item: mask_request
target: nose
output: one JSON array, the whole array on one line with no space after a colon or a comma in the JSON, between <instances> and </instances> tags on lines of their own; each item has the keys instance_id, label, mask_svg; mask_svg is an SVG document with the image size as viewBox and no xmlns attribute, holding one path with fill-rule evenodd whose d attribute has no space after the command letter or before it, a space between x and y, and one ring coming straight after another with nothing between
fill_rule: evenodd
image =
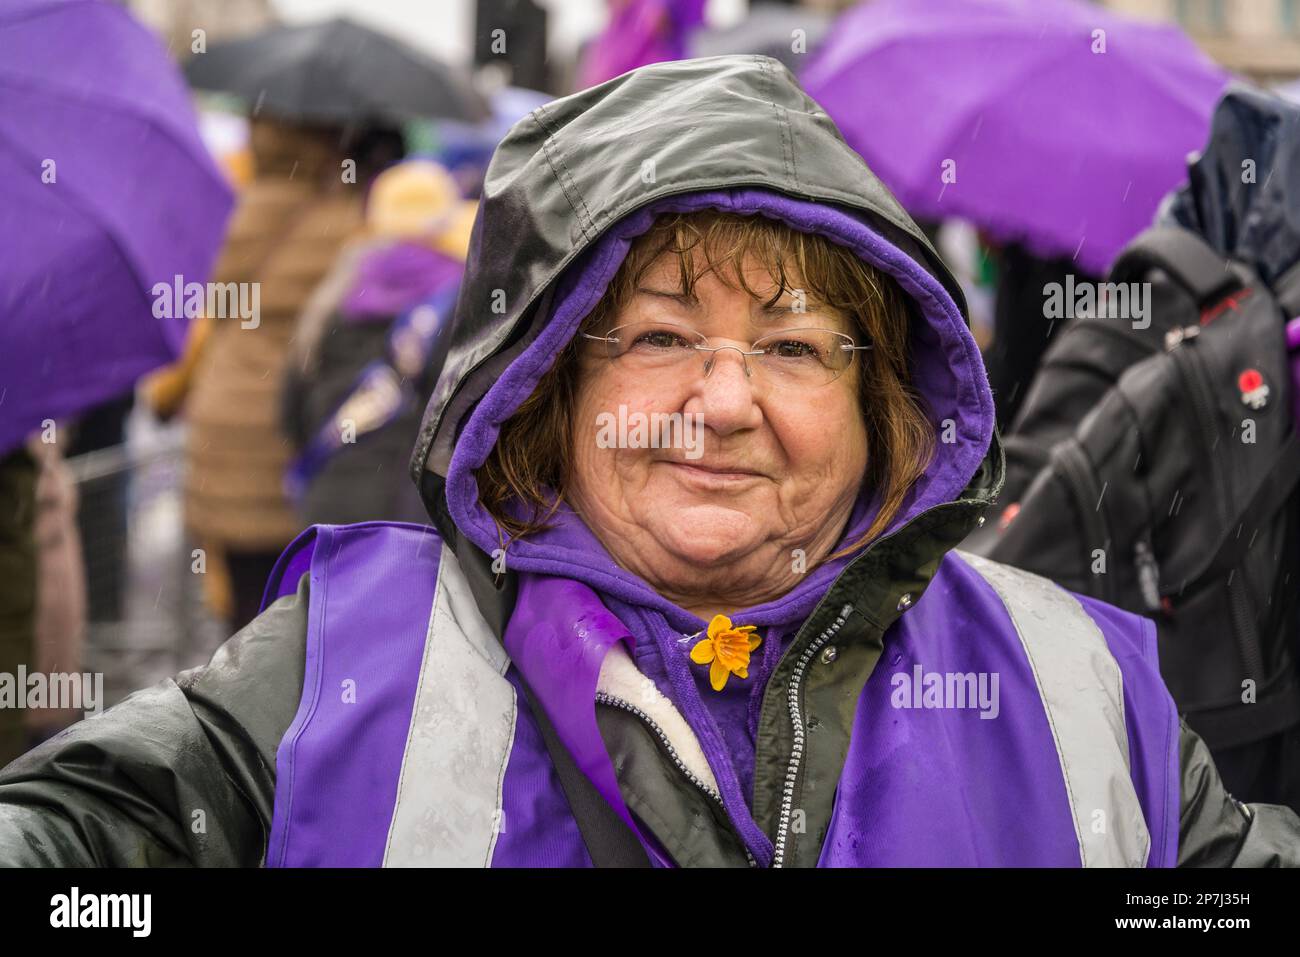
<instances>
[{"instance_id":1,"label":"nose","mask_svg":"<svg viewBox=\"0 0 1300 957\"><path fill-rule=\"evenodd\" d=\"M748 358L743 350L736 346L723 346L706 354L705 373L706 378L711 374L718 361L718 356L722 353L729 351L734 351L739 359L743 373L748 380L753 374L748 362Z\"/></svg>"},{"instance_id":2,"label":"nose","mask_svg":"<svg viewBox=\"0 0 1300 957\"><path fill-rule=\"evenodd\" d=\"M697 379L694 393L686 411L702 413L704 426L718 435L726 435L746 429L756 428L762 422L762 412L755 398L754 390L756 382L752 375L755 368L748 364L748 359L739 347L724 347L710 354L702 377Z\"/></svg>"}]
</instances>

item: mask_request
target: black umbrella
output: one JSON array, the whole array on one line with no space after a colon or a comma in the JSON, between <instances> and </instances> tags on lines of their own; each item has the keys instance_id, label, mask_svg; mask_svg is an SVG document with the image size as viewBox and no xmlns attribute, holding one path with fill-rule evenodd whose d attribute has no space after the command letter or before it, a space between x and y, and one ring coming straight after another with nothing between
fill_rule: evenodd
<instances>
[{"instance_id":1,"label":"black umbrella","mask_svg":"<svg viewBox=\"0 0 1300 957\"><path fill-rule=\"evenodd\" d=\"M488 110L467 79L453 68L393 38L343 18L303 25L274 27L245 38L215 44L206 52L195 54L185 67L186 78L194 88L232 93L248 101L252 110L307 122L328 123L400 122L421 118L446 118L474 122L486 116Z\"/></svg>"}]
</instances>

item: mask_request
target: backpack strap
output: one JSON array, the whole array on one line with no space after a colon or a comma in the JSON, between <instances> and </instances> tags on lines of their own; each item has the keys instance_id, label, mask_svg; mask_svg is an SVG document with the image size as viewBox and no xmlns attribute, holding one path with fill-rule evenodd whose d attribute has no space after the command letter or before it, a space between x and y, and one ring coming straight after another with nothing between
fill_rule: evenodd
<instances>
[{"instance_id":1,"label":"backpack strap","mask_svg":"<svg viewBox=\"0 0 1300 957\"><path fill-rule=\"evenodd\" d=\"M568 750L563 744L541 705L520 673L519 680L548 751L592 862L597 867L652 867L649 857L639 840L579 768Z\"/></svg>"},{"instance_id":2,"label":"backpack strap","mask_svg":"<svg viewBox=\"0 0 1300 957\"><path fill-rule=\"evenodd\" d=\"M1111 268L1109 278L1113 282L1141 281L1152 269L1159 269L1168 274L1191 294L1200 308L1211 305L1243 284L1229 260L1219 254L1194 232L1179 227L1155 226L1141 233L1123 251Z\"/></svg>"},{"instance_id":3,"label":"backpack strap","mask_svg":"<svg viewBox=\"0 0 1300 957\"><path fill-rule=\"evenodd\" d=\"M1300 438L1294 430L1287 439L1265 478L1248 504L1238 513L1236 522L1228 527L1224 538L1212 552L1213 558L1206 569L1192 580L1197 581L1224 574L1240 565L1255 538L1253 530L1269 523L1281 508L1286 505L1300 480Z\"/></svg>"},{"instance_id":4,"label":"backpack strap","mask_svg":"<svg viewBox=\"0 0 1300 957\"><path fill-rule=\"evenodd\" d=\"M1287 319L1293 318L1300 315L1300 261L1290 267L1271 283L1274 294Z\"/></svg>"}]
</instances>

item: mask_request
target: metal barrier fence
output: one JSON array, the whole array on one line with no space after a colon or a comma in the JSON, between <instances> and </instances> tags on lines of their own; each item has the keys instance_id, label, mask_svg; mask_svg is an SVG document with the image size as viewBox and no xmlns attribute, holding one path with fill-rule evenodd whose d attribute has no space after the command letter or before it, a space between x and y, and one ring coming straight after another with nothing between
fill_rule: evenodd
<instances>
[{"instance_id":1,"label":"metal barrier fence","mask_svg":"<svg viewBox=\"0 0 1300 957\"><path fill-rule=\"evenodd\" d=\"M181 670L203 664L226 636L226 626L207 611L203 603L203 578L192 570L192 545L186 537L183 520L184 425L148 426L131 430L128 443L69 458L66 463L79 492L78 520L86 573L88 616L83 669L104 674L105 701L109 706L131 692L150 685Z\"/></svg>"}]
</instances>

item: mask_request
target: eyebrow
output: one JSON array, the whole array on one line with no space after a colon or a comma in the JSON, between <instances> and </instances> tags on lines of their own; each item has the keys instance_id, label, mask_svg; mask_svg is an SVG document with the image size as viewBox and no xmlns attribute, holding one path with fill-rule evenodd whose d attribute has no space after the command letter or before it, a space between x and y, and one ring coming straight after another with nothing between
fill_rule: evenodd
<instances>
[{"instance_id":1,"label":"eyebrow","mask_svg":"<svg viewBox=\"0 0 1300 957\"><path fill-rule=\"evenodd\" d=\"M833 319L838 318L838 313L819 301L808 300L801 310L796 311L795 303L764 305L757 311L759 316L766 321L772 321L781 320L791 316L819 316Z\"/></svg>"},{"instance_id":2,"label":"eyebrow","mask_svg":"<svg viewBox=\"0 0 1300 957\"><path fill-rule=\"evenodd\" d=\"M803 311L796 312L795 303L777 304L765 304L756 310L758 317L765 322L776 321L792 315L836 315L833 310L828 313L826 306L817 300L810 300L805 302ZM698 297L693 294L655 289L643 286L637 286L635 293L670 300L691 309L697 309L700 305ZM760 300L754 299L753 303L758 304Z\"/></svg>"},{"instance_id":3,"label":"eyebrow","mask_svg":"<svg viewBox=\"0 0 1300 957\"><path fill-rule=\"evenodd\" d=\"M698 305L699 299L693 294L654 289L647 287L637 287L636 293L674 300L693 306ZM794 303L787 304L775 304L763 305L759 312L766 315L781 315L795 312ZM806 302L804 311L812 312L821 311L821 304L816 302ZM759 299L752 300L757 303Z\"/></svg>"},{"instance_id":4,"label":"eyebrow","mask_svg":"<svg viewBox=\"0 0 1300 957\"><path fill-rule=\"evenodd\" d=\"M695 295L682 292L674 292L638 286L635 291L637 293L672 300L693 308L699 306L699 300Z\"/></svg>"},{"instance_id":5,"label":"eyebrow","mask_svg":"<svg viewBox=\"0 0 1300 957\"><path fill-rule=\"evenodd\" d=\"M794 304L773 304L769 305L764 305L758 310L760 314L771 316L779 316L795 312ZM803 311L817 311L814 309L809 309L806 303Z\"/></svg>"}]
</instances>

